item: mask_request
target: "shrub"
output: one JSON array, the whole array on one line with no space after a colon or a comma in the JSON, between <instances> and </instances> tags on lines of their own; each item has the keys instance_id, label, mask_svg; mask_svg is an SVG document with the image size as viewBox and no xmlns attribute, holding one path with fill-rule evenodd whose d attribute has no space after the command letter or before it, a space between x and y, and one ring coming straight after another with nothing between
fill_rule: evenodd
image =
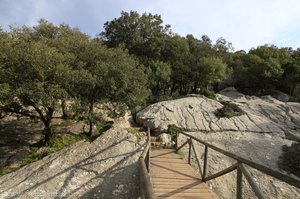
<instances>
[{"instance_id":1,"label":"shrub","mask_svg":"<svg viewBox=\"0 0 300 199\"><path fill-rule=\"evenodd\" d=\"M215 115L219 118L225 117L228 118L236 116L238 116L242 115L242 113L240 109L235 105L228 102L222 102L223 106L222 108L216 110Z\"/></svg>"},{"instance_id":2,"label":"shrub","mask_svg":"<svg viewBox=\"0 0 300 199\"><path fill-rule=\"evenodd\" d=\"M91 137L90 140L91 141L93 141L101 135L102 135L102 133L106 131L112 127L113 123L112 121L105 121L101 119L97 121L96 120L96 125L97 127L94 132L93 132Z\"/></svg>"},{"instance_id":3,"label":"shrub","mask_svg":"<svg viewBox=\"0 0 300 199\"><path fill-rule=\"evenodd\" d=\"M288 173L292 173L297 176L300 177L300 143L294 143L290 146L284 145L282 148L282 154L279 158L279 163L278 161L279 168L280 168L288 172Z\"/></svg>"},{"instance_id":4,"label":"shrub","mask_svg":"<svg viewBox=\"0 0 300 199\"><path fill-rule=\"evenodd\" d=\"M168 129L165 131L163 132L169 134L170 134L173 141L175 141L176 137L176 134L183 131L182 130L181 128L176 126L177 125L171 124L173 125L168 125Z\"/></svg>"},{"instance_id":5,"label":"shrub","mask_svg":"<svg viewBox=\"0 0 300 199\"><path fill-rule=\"evenodd\" d=\"M216 96L214 92L205 88L203 89L201 89L199 93L200 94L206 96L206 97L211 99L216 100Z\"/></svg>"},{"instance_id":6,"label":"shrub","mask_svg":"<svg viewBox=\"0 0 300 199\"><path fill-rule=\"evenodd\" d=\"M4 167L0 167L0 176L2 176L6 174L11 172L10 168L6 166L2 166Z\"/></svg>"}]
</instances>

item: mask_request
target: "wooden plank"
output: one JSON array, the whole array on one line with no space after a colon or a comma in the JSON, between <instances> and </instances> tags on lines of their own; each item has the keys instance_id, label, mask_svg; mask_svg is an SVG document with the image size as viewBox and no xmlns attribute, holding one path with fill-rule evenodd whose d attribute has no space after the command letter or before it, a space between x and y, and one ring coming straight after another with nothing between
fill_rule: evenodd
<instances>
[{"instance_id":1,"label":"wooden plank","mask_svg":"<svg viewBox=\"0 0 300 199\"><path fill-rule=\"evenodd\" d=\"M198 175L187 162L172 150L168 149L162 149L151 151L151 163L150 167L151 173L151 180L153 188L154 193L157 198L187 198L191 199L192 198L213 199L217 198L206 184L202 181Z\"/></svg>"}]
</instances>

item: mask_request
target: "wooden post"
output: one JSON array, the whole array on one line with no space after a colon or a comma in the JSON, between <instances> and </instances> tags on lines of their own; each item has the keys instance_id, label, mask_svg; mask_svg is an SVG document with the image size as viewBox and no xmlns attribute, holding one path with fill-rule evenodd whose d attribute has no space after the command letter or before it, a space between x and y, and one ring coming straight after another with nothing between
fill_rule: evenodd
<instances>
[{"instance_id":1,"label":"wooden post","mask_svg":"<svg viewBox=\"0 0 300 199\"><path fill-rule=\"evenodd\" d=\"M178 138L179 134L180 133L176 132L175 145L175 150L177 150L178 146Z\"/></svg>"},{"instance_id":2,"label":"wooden post","mask_svg":"<svg viewBox=\"0 0 300 199\"><path fill-rule=\"evenodd\" d=\"M203 174L200 162L195 149L193 142L191 143L192 147L192 148L194 152L197 163L198 164L199 172L201 175L202 178Z\"/></svg>"},{"instance_id":3,"label":"wooden post","mask_svg":"<svg viewBox=\"0 0 300 199\"><path fill-rule=\"evenodd\" d=\"M148 141L150 145L146 156L146 166L149 174L150 172L150 155L151 141L150 129L148 126L148 132L147 130L148 137Z\"/></svg>"},{"instance_id":4,"label":"wooden post","mask_svg":"<svg viewBox=\"0 0 300 199\"><path fill-rule=\"evenodd\" d=\"M151 150L148 150L145 160L145 162L148 173L150 173L150 156L149 151Z\"/></svg>"},{"instance_id":5,"label":"wooden post","mask_svg":"<svg viewBox=\"0 0 300 199\"><path fill-rule=\"evenodd\" d=\"M188 144L189 142L189 150L188 159L188 163L191 164L191 151L192 145L191 147L192 141L190 137Z\"/></svg>"},{"instance_id":6,"label":"wooden post","mask_svg":"<svg viewBox=\"0 0 300 199\"><path fill-rule=\"evenodd\" d=\"M255 193L258 199L264 199L264 196L262 192L256 184L255 182L244 166L243 164L240 164L239 168L241 169L242 173L245 177Z\"/></svg>"},{"instance_id":7,"label":"wooden post","mask_svg":"<svg viewBox=\"0 0 300 199\"><path fill-rule=\"evenodd\" d=\"M238 199L242 199L242 176L243 178L242 174L242 171L240 167L240 163L241 164L239 161L237 168L237 178L236 193L236 198Z\"/></svg>"},{"instance_id":8,"label":"wooden post","mask_svg":"<svg viewBox=\"0 0 300 199\"><path fill-rule=\"evenodd\" d=\"M205 179L207 170L207 160L208 152L208 148L205 144L204 158L203 171L202 181Z\"/></svg>"}]
</instances>

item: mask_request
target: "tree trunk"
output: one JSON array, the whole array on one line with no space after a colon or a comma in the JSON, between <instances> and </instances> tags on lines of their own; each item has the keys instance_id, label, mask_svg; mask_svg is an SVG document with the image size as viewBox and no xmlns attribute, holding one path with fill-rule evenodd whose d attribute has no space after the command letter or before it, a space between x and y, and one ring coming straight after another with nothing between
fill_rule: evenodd
<instances>
[{"instance_id":1,"label":"tree trunk","mask_svg":"<svg viewBox=\"0 0 300 199\"><path fill-rule=\"evenodd\" d=\"M44 129L44 134L45 134L43 146L49 146L50 144L51 139L52 135L52 131L50 123L50 121L46 123Z\"/></svg>"},{"instance_id":2,"label":"tree trunk","mask_svg":"<svg viewBox=\"0 0 300 199\"><path fill-rule=\"evenodd\" d=\"M194 83L194 87L193 85L192 93L194 93L194 95L197 91L198 85L195 81Z\"/></svg>"},{"instance_id":3,"label":"tree trunk","mask_svg":"<svg viewBox=\"0 0 300 199\"><path fill-rule=\"evenodd\" d=\"M296 86L297 85L292 85L290 88L290 94L289 92L290 96L294 97L294 93Z\"/></svg>"},{"instance_id":4,"label":"tree trunk","mask_svg":"<svg viewBox=\"0 0 300 199\"><path fill-rule=\"evenodd\" d=\"M67 113L66 112L66 104L65 100L62 100L61 104L62 114L62 119L67 119L68 117Z\"/></svg>"},{"instance_id":5,"label":"tree trunk","mask_svg":"<svg viewBox=\"0 0 300 199\"><path fill-rule=\"evenodd\" d=\"M174 81L171 88L170 95L172 96L175 91L176 87L176 83Z\"/></svg>"},{"instance_id":6,"label":"tree trunk","mask_svg":"<svg viewBox=\"0 0 300 199\"><path fill-rule=\"evenodd\" d=\"M94 102L92 101L90 102L89 111L88 121L89 123L89 129L88 136L90 137L92 136L93 128L93 117L92 119L93 115L93 110Z\"/></svg>"},{"instance_id":7,"label":"tree trunk","mask_svg":"<svg viewBox=\"0 0 300 199\"><path fill-rule=\"evenodd\" d=\"M45 146L49 146L50 145L51 137L52 139L52 134L53 134L51 126L51 122L53 115L54 109L50 107L46 108L48 109L47 115L46 115L42 121L43 121L44 125L44 132L45 134L44 141L43 145Z\"/></svg>"}]
</instances>

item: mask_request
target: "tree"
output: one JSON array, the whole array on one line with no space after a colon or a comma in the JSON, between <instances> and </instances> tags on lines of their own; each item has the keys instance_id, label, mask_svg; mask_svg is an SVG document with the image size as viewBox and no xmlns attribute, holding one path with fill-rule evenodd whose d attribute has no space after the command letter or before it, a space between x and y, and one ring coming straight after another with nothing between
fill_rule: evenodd
<instances>
[{"instance_id":1,"label":"tree","mask_svg":"<svg viewBox=\"0 0 300 199\"><path fill-rule=\"evenodd\" d=\"M232 43L228 42L225 38L221 37L218 39L217 40L214 46L214 48L215 48L217 52L224 53L231 51L235 50L234 49L232 45Z\"/></svg>"},{"instance_id":2,"label":"tree","mask_svg":"<svg viewBox=\"0 0 300 199\"><path fill-rule=\"evenodd\" d=\"M278 82L283 74L283 70L279 61L279 60L271 57L265 58L265 59L255 54L251 53L252 54L241 54L235 65L235 75L239 80L239 86L243 88L249 88L253 90L257 90L256 94L260 94L270 87L275 87Z\"/></svg>"},{"instance_id":3,"label":"tree","mask_svg":"<svg viewBox=\"0 0 300 199\"><path fill-rule=\"evenodd\" d=\"M88 42L86 47L80 54L78 59L82 64L81 68L73 70L69 76L71 79L67 81L70 82L68 90L74 98L79 98L83 106L86 104L88 112L86 116L89 123L89 134L92 135L93 126L98 117L94 110L96 103L104 103L108 102L117 104L118 105L126 105L130 108L134 108L144 103L149 94L147 87L147 78L143 68L139 63L139 62L132 57L126 52L119 48L113 48L109 49L98 39L93 39Z\"/></svg>"},{"instance_id":4,"label":"tree","mask_svg":"<svg viewBox=\"0 0 300 199\"><path fill-rule=\"evenodd\" d=\"M128 49L130 54L133 54L142 57L146 56L150 57L156 54L152 49L157 47L155 44L157 39L164 36L170 32L170 25L163 26L163 22L160 15L155 15L144 13L141 15L134 11L126 12L123 11L120 17L113 20L105 23L104 26L105 31L102 32L98 35L104 40L108 47L117 47L123 44Z\"/></svg>"},{"instance_id":5,"label":"tree","mask_svg":"<svg viewBox=\"0 0 300 199\"><path fill-rule=\"evenodd\" d=\"M6 111L39 119L44 123L44 136L43 145L48 145L52 136L51 123L55 109L59 100L63 98L67 93L60 83L64 79L63 75L59 71L67 66L64 65L64 56L61 54L54 48L47 46L44 42L38 41L30 41L27 37L27 29L23 30L19 30L13 29L10 34L11 39L5 42L1 47L2 56L0 62L2 66L1 77L1 88L4 90L5 94L0 95L1 109Z\"/></svg>"},{"instance_id":6,"label":"tree","mask_svg":"<svg viewBox=\"0 0 300 199\"><path fill-rule=\"evenodd\" d=\"M300 63L297 63L296 61L294 62L293 62L286 64L283 66L284 72L282 76L282 82L280 83L284 84L284 87L287 87L289 92L288 92L291 96L295 96L295 90L298 84L299 86L300 84Z\"/></svg>"},{"instance_id":7,"label":"tree","mask_svg":"<svg viewBox=\"0 0 300 199\"><path fill-rule=\"evenodd\" d=\"M194 82L194 85L193 92L196 92L196 89L200 87L200 88L204 88L211 84L219 82L223 80L228 76L229 72L227 65L223 63L223 61L219 58L211 57L207 57L209 58L201 58L197 60L196 61L192 67L192 71L193 75L191 76Z\"/></svg>"},{"instance_id":8,"label":"tree","mask_svg":"<svg viewBox=\"0 0 300 199\"><path fill-rule=\"evenodd\" d=\"M151 85L152 91L155 95L159 95L161 90L162 91L163 91L164 96L166 93L166 89L168 88L168 84L170 80L171 76L171 66L167 63L159 61L152 61L150 65L151 71L150 81Z\"/></svg>"}]
</instances>

